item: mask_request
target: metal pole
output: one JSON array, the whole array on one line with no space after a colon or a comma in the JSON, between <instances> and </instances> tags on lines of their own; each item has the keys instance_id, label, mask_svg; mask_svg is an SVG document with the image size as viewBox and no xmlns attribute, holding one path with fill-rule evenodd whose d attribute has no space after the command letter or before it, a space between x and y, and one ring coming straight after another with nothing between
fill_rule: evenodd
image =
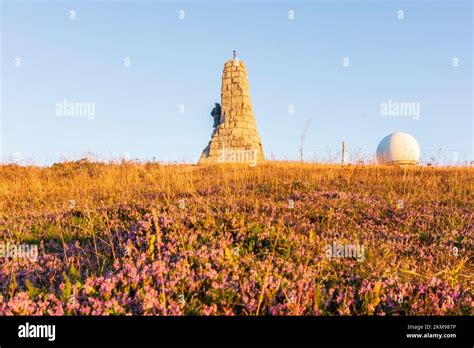
<instances>
[{"instance_id":1,"label":"metal pole","mask_svg":"<svg viewBox=\"0 0 474 348\"><path fill-rule=\"evenodd\" d=\"M345 142L342 142L342 165L344 165L345 155Z\"/></svg>"}]
</instances>

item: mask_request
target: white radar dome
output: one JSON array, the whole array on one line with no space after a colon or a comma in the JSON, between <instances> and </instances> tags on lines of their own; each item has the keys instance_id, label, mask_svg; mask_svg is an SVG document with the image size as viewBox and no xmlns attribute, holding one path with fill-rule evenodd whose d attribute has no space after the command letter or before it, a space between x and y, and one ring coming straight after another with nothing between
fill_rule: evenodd
<instances>
[{"instance_id":1,"label":"white radar dome","mask_svg":"<svg viewBox=\"0 0 474 348\"><path fill-rule=\"evenodd\" d=\"M420 153L420 148L415 138L408 134L400 132L395 132L389 135L388 135L382 139L377 148L376 155L377 163L382 164L387 164L410 165L419 163Z\"/></svg>"}]
</instances>

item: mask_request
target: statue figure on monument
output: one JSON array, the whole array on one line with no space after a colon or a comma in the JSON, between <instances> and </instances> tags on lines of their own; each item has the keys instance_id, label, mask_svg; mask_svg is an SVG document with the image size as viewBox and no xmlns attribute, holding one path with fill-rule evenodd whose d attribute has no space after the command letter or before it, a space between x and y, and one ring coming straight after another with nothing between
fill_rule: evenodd
<instances>
[{"instance_id":1,"label":"statue figure on monument","mask_svg":"<svg viewBox=\"0 0 474 348\"><path fill-rule=\"evenodd\" d=\"M220 124L221 120L221 106L219 103L215 103L215 106L211 112L211 115L213 118L214 119L213 128L215 128Z\"/></svg>"}]
</instances>

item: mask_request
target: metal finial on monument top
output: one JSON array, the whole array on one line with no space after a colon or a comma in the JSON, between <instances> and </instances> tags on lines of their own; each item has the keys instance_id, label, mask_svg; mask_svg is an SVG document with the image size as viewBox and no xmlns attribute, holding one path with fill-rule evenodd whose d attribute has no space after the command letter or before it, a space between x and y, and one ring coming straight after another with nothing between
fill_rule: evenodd
<instances>
[{"instance_id":1,"label":"metal finial on monument top","mask_svg":"<svg viewBox=\"0 0 474 348\"><path fill-rule=\"evenodd\" d=\"M239 63L239 58L238 58L235 50L233 50L233 63L234 65L238 65Z\"/></svg>"}]
</instances>

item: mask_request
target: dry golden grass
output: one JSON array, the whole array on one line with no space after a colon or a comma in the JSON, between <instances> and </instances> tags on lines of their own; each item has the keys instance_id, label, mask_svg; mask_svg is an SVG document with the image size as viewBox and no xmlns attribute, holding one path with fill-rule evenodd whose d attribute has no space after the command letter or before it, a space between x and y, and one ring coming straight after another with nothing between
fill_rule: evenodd
<instances>
[{"instance_id":1,"label":"dry golden grass","mask_svg":"<svg viewBox=\"0 0 474 348\"><path fill-rule=\"evenodd\" d=\"M241 165L231 165L204 167L189 165L163 165L151 163L143 164L130 163L110 164L79 162L68 162L47 168L31 167L23 167L12 165L0 166L0 210L5 214L4 218L34 214L56 213L68 209L70 200L74 200L78 208L91 210L108 207L118 204L145 204L158 197L165 202L169 202L183 195L199 196L199 191L218 186L225 195L243 194L256 195L255 189L248 188L248 184L265 185L270 191L278 191L280 186L293 182L302 182L307 189L330 190L355 193L360 192L384 197L388 200L409 199L426 203L435 202L472 207L473 201L474 168L454 167L449 168L421 167L404 168L377 166L349 166L310 164L305 164L294 162L271 162L253 168Z\"/></svg>"}]
</instances>

